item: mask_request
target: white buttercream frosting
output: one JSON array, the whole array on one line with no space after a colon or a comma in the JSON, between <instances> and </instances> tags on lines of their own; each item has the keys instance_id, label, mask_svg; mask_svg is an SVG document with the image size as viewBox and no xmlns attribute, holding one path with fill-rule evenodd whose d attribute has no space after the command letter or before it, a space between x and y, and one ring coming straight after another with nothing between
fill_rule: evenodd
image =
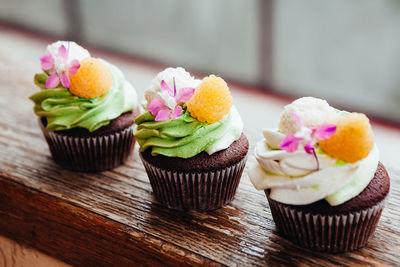
<instances>
[{"instance_id":1,"label":"white buttercream frosting","mask_svg":"<svg viewBox=\"0 0 400 267\"><path fill-rule=\"evenodd\" d=\"M67 65L69 65L70 64L72 60L77 59L78 61L82 61L83 59L88 58L90 57L90 53L85 49L79 45L72 41L57 41L47 46L45 53L46 54L52 54L57 60L58 50L60 46L64 45L68 52L68 56ZM57 66L61 64L56 64Z\"/></svg>"},{"instance_id":2,"label":"white buttercream frosting","mask_svg":"<svg viewBox=\"0 0 400 267\"><path fill-rule=\"evenodd\" d=\"M250 168L249 175L251 181L257 190L271 189L270 197L275 200L286 204L301 205L309 204L325 198L332 205L339 205L359 194L368 184L373 177L377 167L379 159L379 153L376 145L367 157L355 163L340 165L336 164L337 160L329 157L325 154L317 154L320 163L318 171L315 158L301 149L291 153L281 150L270 148L278 146L284 135L276 130L264 130L264 135L268 139L263 139L256 144L255 153L258 164L254 164ZM346 186L350 183L354 183L352 187ZM346 191L341 193L342 190Z\"/></svg>"}]
</instances>

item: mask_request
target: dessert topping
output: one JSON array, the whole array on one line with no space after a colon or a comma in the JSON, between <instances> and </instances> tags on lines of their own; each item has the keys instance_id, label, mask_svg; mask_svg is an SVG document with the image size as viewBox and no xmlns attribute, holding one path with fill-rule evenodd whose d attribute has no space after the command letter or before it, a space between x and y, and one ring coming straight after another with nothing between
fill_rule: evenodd
<instances>
[{"instance_id":1,"label":"dessert topping","mask_svg":"<svg viewBox=\"0 0 400 267\"><path fill-rule=\"evenodd\" d=\"M70 82L70 86L69 91L73 94L80 97L90 99L102 96L106 94L110 89L113 83L113 79L111 74L107 67L100 60L93 58L86 58L80 63L80 67L76 73L69 76Z\"/></svg>"},{"instance_id":2,"label":"dessert topping","mask_svg":"<svg viewBox=\"0 0 400 267\"><path fill-rule=\"evenodd\" d=\"M322 124L321 126L317 128L313 127L309 128L304 126L297 115L293 112L293 116L300 129L294 134L288 134L282 141L279 146L279 148L288 152L293 152L297 151L299 145L304 146L304 149L307 154L312 154L317 162L317 171L319 168L319 163L318 158L316 154L315 148L315 144L320 140L324 140L328 139L333 136L335 132L337 127L333 124L327 123Z\"/></svg>"},{"instance_id":3,"label":"dessert topping","mask_svg":"<svg viewBox=\"0 0 400 267\"><path fill-rule=\"evenodd\" d=\"M196 89L193 95L187 103L187 107L189 112L191 116L195 118L201 122L214 123L219 121L228 114L231 108L233 100L229 88L226 83L222 78L212 75L204 78L202 82Z\"/></svg>"},{"instance_id":4,"label":"dessert topping","mask_svg":"<svg viewBox=\"0 0 400 267\"><path fill-rule=\"evenodd\" d=\"M195 88L181 88L177 93L175 78L173 78L173 84L174 86L173 91L163 79L161 82L161 92L158 92L158 97L154 98L149 105L148 109L153 116L155 116L155 121L159 121L173 119L179 117L183 110L182 105L188 101L192 96L194 92Z\"/></svg>"},{"instance_id":5,"label":"dessert topping","mask_svg":"<svg viewBox=\"0 0 400 267\"><path fill-rule=\"evenodd\" d=\"M69 88L70 84L70 80L68 75L73 75L77 72L80 67L80 62L76 59L69 61L68 57L68 52L67 48L62 44L58 49L58 54L54 55L50 53L40 58L42 69L50 76L46 79L45 88L55 88L61 83L65 88Z\"/></svg>"},{"instance_id":6,"label":"dessert topping","mask_svg":"<svg viewBox=\"0 0 400 267\"><path fill-rule=\"evenodd\" d=\"M351 113L351 114L337 117L335 123L337 126L337 130L331 138L319 142L320 146L325 153L332 157L340 159L352 163L356 162L368 156L368 155L374 146L374 139L372 129L368 119L364 114L358 113Z\"/></svg>"},{"instance_id":7,"label":"dessert topping","mask_svg":"<svg viewBox=\"0 0 400 267\"><path fill-rule=\"evenodd\" d=\"M303 125L310 128L313 127L317 128L326 122L333 120L337 115L335 109L328 104L327 101L320 99L312 97L302 97L285 106L283 111L280 116L279 129L283 134L293 134L300 130L300 125L296 123L296 122L292 114L295 113L300 119Z\"/></svg>"}]
</instances>

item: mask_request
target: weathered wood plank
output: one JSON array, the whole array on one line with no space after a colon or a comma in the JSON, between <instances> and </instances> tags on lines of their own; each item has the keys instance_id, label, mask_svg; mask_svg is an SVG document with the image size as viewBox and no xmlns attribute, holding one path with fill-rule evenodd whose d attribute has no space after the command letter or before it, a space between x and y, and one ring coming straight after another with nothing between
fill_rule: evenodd
<instances>
[{"instance_id":1,"label":"weathered wood plank","mask_svg":"<svg viewBox=\"0 0 400 267\"><path fill-rule=\"evenodd\" d=\"M27 97L36 90L31 80L37 63L24 65L13 60L12 56L0 55L0 111L2 115L0 121L0 233L17 241L33 247L73 265L139 264L146 265L178 264L209 265L215 264L262 266L268 264L291 264L303 266L318 265L400 265L398 254L400 247L400 170L389 169L392 181L391 194L375 235L366 247L356 252L341 254L326 254L314 252L298 247L277 234L264 193L255 190L249 182L246 168L235 199L231 204L217 211L205 213L194 212L184 213L166 209L156 201L136 149L126 164L114 170L95 174L76 173L64 170L53 162L32 110L32 106ZM246 134L253 144L259 137L257 131L258 125L246 125ZM254 161L254 157L250 156L248 161Z\"/></svg>"}]
</instances>

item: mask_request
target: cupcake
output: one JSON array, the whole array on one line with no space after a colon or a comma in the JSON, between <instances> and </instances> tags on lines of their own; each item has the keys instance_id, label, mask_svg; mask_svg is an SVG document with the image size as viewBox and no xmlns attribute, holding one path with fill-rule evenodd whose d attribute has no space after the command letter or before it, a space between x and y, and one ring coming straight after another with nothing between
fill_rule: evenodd
<instances>
[{"instance_id":1,"label":"cupcake","mask_svg":"<svg viewBox=\"0 0 400 267\"><path fill-rule=\"evenodd\" d=\"M263 129L264 138L256 144L255 155L257 162L250 167L249 176L256 189L265 191L274 221L278 230L291 241L312 250L336 253L355 250L364 246L373 234L380 218L390 186L389 176L384 167L379 161L379 154L368 118L364 114L341 111L332 108L326 101L310 97L303 97L286 106L280 117L279 129Z\"/></svg>"},{"instance_id":2,"label":"cupcake","mask_svg":"<svg viewBox=\"0 0 400 267\"><path fill-rule=\"evenodd\" d=\"M135 89L125 79L121 71L116 67L103 59L91 57L87 50L73 42L58 41L48 46L44 56L40 58L42 71L34 76L34 82L41 90L29 97L34 103L34 112L39 118L39 124L47 142L54 160L59 164L67 169L78 171L96 172L117 167L125 161L132 150L135 142L133 132L135 116L133 111L137 105L137 97Z\"/></svg>"},{"instance_id":3,"label":"cupcake","mask_svg":"<svg viewBox=\"0 0 400 267\"><path fill-rule=\"evenodd\" d=\"M136 118L137 127L135 131L135 136L140 146L140 155L150 181L155 197L162 203L170 208L181 210L213 210L231 202L238 186L244 168L248 150L248 141L243 132L243 123L237 109L232 104L233 100L226 82L222 78L212 75L200 80L194 78L182 68L167 68L154 78L149 89L145 93L144 112Z\"/></svg>"}]
</instances>

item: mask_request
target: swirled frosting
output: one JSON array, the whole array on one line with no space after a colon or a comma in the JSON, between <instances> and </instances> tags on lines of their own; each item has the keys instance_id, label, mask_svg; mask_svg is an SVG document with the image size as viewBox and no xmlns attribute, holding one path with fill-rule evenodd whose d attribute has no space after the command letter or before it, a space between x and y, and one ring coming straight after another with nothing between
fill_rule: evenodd
<instances>
[{"instance_id":1,"label":"swirled frosting","mask_svg":"<svg viewBox=\"0 0 400 267\"><path fill-rule=\"evenodd\" d=\"M122 72L115 66L103 60L99 59L106 65L113 77L113 83L111 89L103 96L92 99L80 98L70 93L68 89L60 86L55 88L45 88L45 82L48 77L46 73L36 74L34 80L36 85L42 89L42 90L32 95L30 98L35 104L34 109L35 114L41 117L45 117L47 120L46 130L51 131L66 130L78 127L85 128L92 132L103 126L108 125L110 121L118 117L124 113L133 110L137 105L137 97L136 92L130 83L126 81Z\"/></svg>"},{"instance_id":2,"label":"swirled frosting","mask_svg":"<svg viewBox=\"0 0 400 267\"><path fill-rule=\"evenodd\" d=\"M331 158L321 151L317 155L320 166L319 170L316 170L317 165L314 157L306 153L301 149L293 153L289 153L285 151L277 149L280 142L285 136L277 130L264 130L264 139L260 140L256 145L255 154L258 164L251 166L249 175L252 183L257 190L271 189L270 197L275 200L286 204L301 205L309 204L325 198L332 206L341 204L358 195L368 184L373 177L377 167L379 158L379 153L376 145L367 157L355 163L346 163L342 161Z\"/></svg>"},{"instance_id":3,"label":"swirled frosting","mask_svg":"<svg viewBox=\"0 0 400 267\"><path fill-rule=\"evenodd\" d=\"M230 113L222 120L218 122L210 124L204 122L200 122L190 116L188 112L184 113L176 119L161 121L154 121L154 116L147 112L144 113L137 118L135 122L138 125L135 134L136 139L140 146L140 151L144 151L151 148L152 155L162 155L170 157L190 158L204 151L211 155L216 152L225 149L231 145L235 140L239 139L243 129L243 123L239 114L236 108L232 106Z\"/></svg>"}]
</instances>

